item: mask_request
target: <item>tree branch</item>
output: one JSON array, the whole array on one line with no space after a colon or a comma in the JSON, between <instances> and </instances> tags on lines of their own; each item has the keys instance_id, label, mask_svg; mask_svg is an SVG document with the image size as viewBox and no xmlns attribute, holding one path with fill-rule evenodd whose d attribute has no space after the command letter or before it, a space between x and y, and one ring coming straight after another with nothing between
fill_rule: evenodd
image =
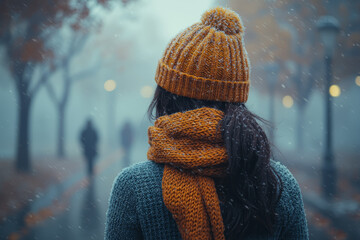
<instances>
[{"instance_id":1,"label":"tree branch","mask_svg":"<svg viewBox=\"0 0 360 240\"><path fill-rule=\"evenodd\" d=\"M101 65L101 64L98 60L94 65L86 69L82 70L81 71L74 74L70 77L72 78L74 82L78 82L82 80L86 77L98 71L98 70Z\"/></svg>"},{"instance_id":2,"label":"tree branch","mask_svg":"<svg viewBox=\"0 0 360 240\"><path fill-rule=\"evenodd\" d=\"M29 90L29 95L32 97L37 93L42 85L46 83L46 82L49 78L50 74L54 71L52 71L48 69L49 70L44 70L42 74L41 75L41 76L37 82L31 90Z\"/></svg>"},{"instance_id":3,"label":"tree branch","mask_svg":"<svg viewBox=\"0 0 360 240\"><path fill-rule=\"evenodd\" d=\"M51 100L53 101L54 105L58 106L60 104L60 100L56 97L56 94L54 89L51 83L50 82L46 82L45 84L47 92Z\"/></svg>"},{"instance_id":4,"label":"tree branch","mask_svg":"<svg viewBox=\"0 0 360 240\"><path fill-rule=\"evenodd\" d=\"M69 59L77 53L82 50L85 45L86 42L89 38L89 34L78 34L77 32L73 32L73 34L71 42L69 47L68 52Z\"/></svg>"}]
</instances>

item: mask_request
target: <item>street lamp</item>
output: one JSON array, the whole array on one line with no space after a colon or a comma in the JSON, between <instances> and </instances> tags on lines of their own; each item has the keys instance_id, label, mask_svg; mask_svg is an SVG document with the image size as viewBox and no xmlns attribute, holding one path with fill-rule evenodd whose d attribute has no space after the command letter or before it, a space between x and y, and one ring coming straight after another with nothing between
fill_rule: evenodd
<instances>
[{"instance_id":1,"label":"street lamp","mask_svg":"<svg viewBox=\"0 0 360 240\"><path fill-rule=\"evenodd\" d=\"M108 92L111 92L115 90L116 88L116 82L113 80L109 80L105 81L104 85L104 89Z\"/></svg>"},{"instance_id":2,"label":"street lamp","mask_svg":"<svg viewBox=\"0 0 360 240\"><path fill-rule=\"evenodd\" d=\"M276 83L278 82L279 64L274 62L267 65L265 67L266 72L270 73L270 75L268 79L267 80L270 96L269 111L269 120L273 125L274 121L274 103L275 97ZM274 145L274 127L272 126L271 125L269 135L270 140Z\"/></svg>"},{"instance_id":3,"label":"street lamp","mask_svg":"<svg viewBox=\"0 0 360 240\"><path fill-rule=\"evenodd\" d=\"M337 19L331 16L323 16L318 20L317 25L318 30L324 47L324 51L325 69L325 113L325 140L324 157L322 173L323 194L326 199L331 199L334 195L336 191L336 173L334 165L332 143L332 98L329 91L331 85L332 79L332 60L336 47L336 38L340 29L340 25Z\"/></svg>"},{"instance_id":4,"label":"street lamp","mask_svg":"<svg viewBox=\"0 0 360 240\"><path fill-rule=\"evenodd\" d=\"M356 85L360 87L360 76L357 76L355 79L355 81Z\"/></svg>"},{"instance_id":5,"label":"street lamp","mask_svg":"<svg viewBox=\"0 0 360 240\"><path fill-rule=\"evenodd\" d=\"M154 88L151 86L143 86L140 91L141 96L144 98L151 98L153 96L154 92Z\"/></svg>"},{"instance_id":6,"label":"street lamp","mask_svg":"<svg viewBox=\"0 0 360 240\"><path fill-rule=\"evenodd\" d=\"M107 124L107 142L108 140L107 146L108 150L113 150L115 145L116 139L115 131L116 127L115 125L116 119L116 93L115 91L117 86L115 81L110 79L111 80L106 80L104 83L104 90L107 92L108 96L107 109L108 107L107 119L108 123Z\"/></svg>"},{"instance_id":7,"label":"street lamp","mask_svg":"<svg viewBox=\"0 0 360 240\"><path fill-rule=\"evenodd\" d=\"M284 96L282 100L283 106L287 108L291 108L292 107L294 102L292 97L288 95Z\"/></svg>"}]
</instances>

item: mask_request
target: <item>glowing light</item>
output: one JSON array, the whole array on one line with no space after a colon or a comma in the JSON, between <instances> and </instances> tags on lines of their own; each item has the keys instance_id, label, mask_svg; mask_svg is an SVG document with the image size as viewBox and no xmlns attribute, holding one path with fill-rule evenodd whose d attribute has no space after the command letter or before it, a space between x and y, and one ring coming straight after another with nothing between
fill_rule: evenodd
<instances>
[{"instance_id":1,"label":"glowing light","mask_svg":"<svg viewBox=\"0 0 360 240\"><path fill-rule=\"evenodd\" d=\"M334 84L335 85L331 85L329 89L330 95L333 97L339 97L341 93L341 90L339 86Z\"/></svg>"},{"instance_id":2,"label":"glowing light","mask_svg":"<svg viewBox=\"0 0 360 240\"><path fill-rule=\"evenodd\" d=\"M153 87L149 86L143 86L141 89L140 93L143 98L151 98L153 95L154 91Z\"/></svg>"},{"instance_id":3,"label":"glowing light","mask_svg":"<svg viewBox=\"0 0 360 240\"><path fill-rule=\"evenodd\" d=\"M355 81L356 85L360 87L360 75L356 77Z\"/></svg>"},{"instance_id":4,"label":"glowing light","mask_svg":"<svg viewBox=\"0 0 360 240\"><path fill-rule=\"evenodd\" d=\"M292 97L288 95L287 95L283 97L282 102L284 106L284 107L289 108L291 108L292 107L294 102Z\"/></svg>"},{"instance_id":5,"label":"glowing light","mask_svg":"<svg viewBox=\"0 0 360 240\"><path fill-rule=\"evenodd\" d=\"M109 80L105 81L104 85L104 89L109 92L111 92L115 90L116 88L116 82L113 80Z\"/></svg>"}]
</instances>

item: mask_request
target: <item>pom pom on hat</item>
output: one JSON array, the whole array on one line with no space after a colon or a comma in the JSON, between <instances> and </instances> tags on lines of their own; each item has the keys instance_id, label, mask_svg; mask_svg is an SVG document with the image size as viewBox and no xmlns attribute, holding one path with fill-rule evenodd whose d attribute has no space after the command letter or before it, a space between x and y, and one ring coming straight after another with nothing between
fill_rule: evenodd
<instances>
[{"instance_id":1,"label":"pom pom on hat","mask_svg":"<svg viewBox=\"0 0 360 240\"><path fill-rule=\"evenodd\" d=\"M244 32L244 28L240 18L238 14L233 11L232 10L220 7L216 7L205 12L202 16L201 20L204 25L207 25L213 27L218 31L222 31L229 35L242 33Z\"/></svg>"}]
</instances>

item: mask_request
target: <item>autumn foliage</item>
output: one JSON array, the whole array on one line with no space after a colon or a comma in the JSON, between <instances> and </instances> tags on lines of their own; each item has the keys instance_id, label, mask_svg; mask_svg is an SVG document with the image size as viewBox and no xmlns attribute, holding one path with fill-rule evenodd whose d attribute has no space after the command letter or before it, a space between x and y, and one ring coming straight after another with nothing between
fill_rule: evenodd
<instances>
[{"instance_id":1,"label":"autumn foliage","mask_svg":"<svg viewBox=\"0 0 360 240\"><path fill-rule=\"evenodd\" d=\"M17 93L19 106L18 111L17 144L15 164L17 170L27 172L31 169L29 148L30 150L29 131L29 118L31 111L31 105L33 97L48 79L49 72L54 66L53 62L56 57L56 46L53 46L53 39L57 37L57 31L66 25L73 31L87 31L88 28L96 27L96 22L90 21L94 25L89 25L88 19L92 17L90 11L95 6L106 6L110 1L90 0L54 0L50 1L36 0L4 0L0 2L0 45L5 51L3 58L14 81ZM39 78L35 80L34 73L37 68L42 73Z\"/></svg>"}]
</instances>

